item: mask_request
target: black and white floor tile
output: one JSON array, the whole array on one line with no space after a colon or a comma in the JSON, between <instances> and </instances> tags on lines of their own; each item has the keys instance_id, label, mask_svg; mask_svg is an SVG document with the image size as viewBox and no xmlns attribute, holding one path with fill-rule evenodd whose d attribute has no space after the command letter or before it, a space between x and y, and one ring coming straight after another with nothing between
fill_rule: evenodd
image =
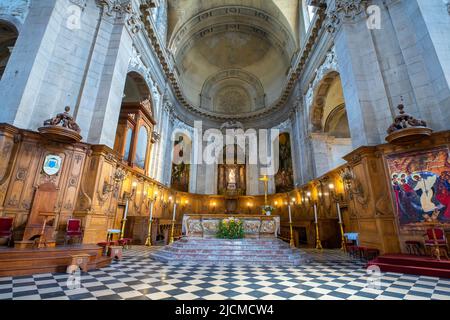
<instances>
[{"instance_id":1,"label":"black and white floor tile","mask_svg":"<svg viewBox=\"0 0 450 320\"><path fill-rule=\"evenodd\" d=\"M279 299L306 300L318 299L323 300L396 300L403 299L450 300L450 279L416 276L392 273L382 273L380 277L369 275L361 262L351 260L339 251L328 251L320 252L313 250L307 250L314 260L309 264L296 267L232 266L194 266L168 265L151 260L148 256L151 249L144 247L134 247L126 251L123 260L114 263L109 267L82 274L79 284L71 285L68 274L43 274L31 276L8 277L0 278L0 300L7 299L45 300L49 299L64 300L138 299L149 300L171 299L180 300L210 299L215 300L275 300Z\"/></svg>"}]
</instances>

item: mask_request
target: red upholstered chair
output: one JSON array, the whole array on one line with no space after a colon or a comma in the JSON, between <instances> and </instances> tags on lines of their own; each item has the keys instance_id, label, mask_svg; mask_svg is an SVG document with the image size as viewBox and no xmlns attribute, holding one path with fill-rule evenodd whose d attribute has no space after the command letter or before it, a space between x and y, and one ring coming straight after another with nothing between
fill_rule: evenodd
<instances>
[{"instance_id":1,"label":"red upholstered chair","mask_svg":"<svg viewBox=\"0 0 450 320\"><path fill-rule=\"evenodd\" d=\"M102 254L105 255L107 255L110 246L118 246L118 241L105 241L97 243L98 246L103 248Z\"/></svg>"},{"instance_id":2,"label":"red upholstered chair","mask_svg":"<svg viewBox=\"0 0 450 320\"><path fill-rule=\"evenodd\" d=\"M119 246L122 246L124 250L125 249L128 249L132 243L133 241L133 239L129 238L122 238L124 239L119 239L118 242Z\"/></svg>"},{"instance_id":3,"label":"red upholstered chair","mask_svg":"<svg viewBox=\"0 0 450 320\"><path fill-rule=\"evenodd\" d=\"M448 258L448 246L447 241L444 230L440 228L429 228L424 236L425 236L425 248L430 248L431 256L436 258L437 260L441 260L441 252L447 260Z\"/></svg>"},{"instance_id":4,"label":"red upholstered chair","mask_svg":"<svg viewBox=\"0 0 450 320\"><path fill-rule=\"evenodd\" d=\"M83 235L81 225L81 220L77 219L69 219L67 223L67 226L65 240L65 244L67 244L70 239L74 239L75 238L79 239L80 243L82 242L82 237Z\"/></svg>"},{"instance_id":5,"label":"red upholstered chair","mask_svg":"<svg viewBox=\"0 0 450 320\"><path fill-rule=\"evenodd\" d=\"M0 220L0 238L7 239L7 245L9 246L11 242L13 234L13 218L9 217L1 217Z\"/></svg>"}]
</instances>

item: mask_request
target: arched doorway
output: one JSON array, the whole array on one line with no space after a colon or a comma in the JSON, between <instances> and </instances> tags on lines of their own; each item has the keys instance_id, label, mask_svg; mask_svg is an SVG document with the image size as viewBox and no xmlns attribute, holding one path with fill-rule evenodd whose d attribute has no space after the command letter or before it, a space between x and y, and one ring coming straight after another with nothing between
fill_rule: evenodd
<instances>
[{"instance_id":1,"label":"arched doorway","mask_svg":"<svg viewBox=\"0 0 450 320\"><path fill-rule=\"evenodd\" d=\"M7 22L0 20L0 80L1 80L14 47L18 37L18 32L16 28L11 24Z\"/></svg>"},{"instance_id":2,"label":"arched doorway","mask_svg":"<svg viewBox=\"0 0 450 320\"><path fill-rule=\"evenodd\" d=\"M123 162L127 165L147 175L148 174L151 146L153 142L153 129L156 123L153 117L153 109L150 90L142 76L135 72L130 72L127 76L124 92L123 100L117 129L114 149L122 158Z\"/></svg>"}]
</instances>

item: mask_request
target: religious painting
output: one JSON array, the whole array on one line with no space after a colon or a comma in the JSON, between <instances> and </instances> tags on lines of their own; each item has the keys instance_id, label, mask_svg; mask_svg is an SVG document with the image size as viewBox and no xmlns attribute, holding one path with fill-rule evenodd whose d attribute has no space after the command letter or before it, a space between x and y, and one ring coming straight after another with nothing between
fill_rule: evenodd
<instances>
[{"instance_id":1,"label":"religious painting","mask_svg":"<svg viewBox=\"0 0 450 320\"><path fill-rule=\"evenodd\" d=\"M190 168L190 158L191 142L189 138L185 135L179 135L174 143L174 150L172 168L172 172L171 187L178 191L185 192L189 192Z\"/></svg>"},{"instance_id":2,"label":"religious painting","mask_svg":"<svg viewBox=\"0 0 450 320\"><path fill-rule=\"evenodd\" d=\"M450 224L450 172L449 151L446 147L427 151L400 154L387 157L387 163L391 180L392 191L394 196L395 204L400 226L404 227L409 226L413 227L428 223L441 223Z\"/></svg>"},{"instance_id":3,"label":"religious painting","mask_svg":"<svg viewBox=\"0 0 450 320\"><path fill-rule=\"evenodd\" d=\"M292 155L291 148L290 135L287 133L283 133L279 135L279 168L277 173L275 176L275 184L277 193L282 193L291 191L294 189Z\"/></svg>"}]
</instances>

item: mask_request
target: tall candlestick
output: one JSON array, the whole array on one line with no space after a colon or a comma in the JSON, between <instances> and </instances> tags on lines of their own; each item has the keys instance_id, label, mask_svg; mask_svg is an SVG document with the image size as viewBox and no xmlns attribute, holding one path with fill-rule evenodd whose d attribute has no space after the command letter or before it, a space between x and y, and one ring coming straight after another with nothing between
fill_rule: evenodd
<instances>
[{"instance_id":1,"label":"tall candlestick","mask_svg":"<svg viewBox=\"0 0 450 320\"><path fill-rule=\"evenodd\" d=\"M341 212L339 202L336 202L337 210L339 221L340 228L341 234L341 250L346 251L346 242L344 230L343 225L343 221Z\"/></svg>"},{"instance_id":2,"label":"tall candlestick","mask_svg":"<svg viewBox=\"0 0 450 320\"><path fill-rule=\"evenodd\" d=\"M126 222L128 213L129 199L126 200L126 201L124 213L122 221L121 231L120 235L120 239L123 239L124 235Z\"/></svg>"},{"instance_id":3,"label":"tall candlestick","mask_svg":"<svg viewBox=\"0 0 450 320\"><path fill-rule=\"evenodd\" d=\"M318 218L317 207L315 203L314 205L314 210L315 222L317 225L318 221Z\"/></svg>"},{"instance_id":4,"label":"tall candlestick","mask_svg":"<svg viewBox=\"0 0 450 320\"><path fill-rule=\"evenodd\" d=\"M316 237L316 249L322 250L322 246L320 238L319 230L318 217L317 210L317 206L314 202L314 211L315 219Z\"/></svg>"},{"instance_id":5,"label":"tall candlestick","mask_svg":"<svg viewBox=\"0 0 450 320\"><path fill-rule=\"evenodd\" d=\"M150 206L150 214L149 221L148 234L147 239L145 244L146 246L150 246L152 245L151 241L152 235L152 226L153 214L154 204L155 200L152 200Z\"/></svg>"},{"instance_id":6,"label":"tall candlestick","mask_svg":"<svg viewBox=\"0 0 450 320\"><path fill-rule=\"evenodd\" d=\"M173 214L172 223L171 234L169 242L171 245L174 241L174 231L176 219L176 211L177 205L176 200L174 201Z\"/></svg>"},{"instance_id":7,"label":"tall candlestick","mask_svg":"<svg viewBox=\"0 0 450 320\"><path fill-rule=\"evenodd\" d=\"M178 204L174 203L173 212L173 216L172 220L175 221L176 219L176 213L177 205Z\"/></svg>"},{"instance_id":8,"label":"tall candlestick","mask_svg":"<svg viewBox=\"0 0 450 320\"><path fill-rule=\"evenodd\" d=\"M291 206L289 203L288 207L289 217L290 233L290 246L293 248L295 248L295 243L293 233L292 217L291 210Z\"/></svg>"}]
</instances>

